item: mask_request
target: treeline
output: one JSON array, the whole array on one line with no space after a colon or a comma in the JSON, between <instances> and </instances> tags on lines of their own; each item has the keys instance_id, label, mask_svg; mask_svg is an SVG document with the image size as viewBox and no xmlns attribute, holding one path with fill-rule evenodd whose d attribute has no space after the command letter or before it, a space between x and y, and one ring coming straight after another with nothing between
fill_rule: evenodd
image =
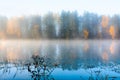
<instances>
[{"instance_id":1,"label":"treeline","mask_svg":"<svg viewBox=\"0 0 120 80\"><path fill-rule=\"evenodd\" d=\"M18 39L16 38L23 39L119 39L120 37L120 15L113 15L112 17L110 16L103 15L99 15L92 13L86 12L82 15L80 15L76 12L78 11L71 12L67 11L63 11L60 13L54 13L50 12L46 14L43 16L37 15L31 16L13 17L8 19L7 17L1 16L0 19L0 39Z\"/></svg>"}]
</instances>

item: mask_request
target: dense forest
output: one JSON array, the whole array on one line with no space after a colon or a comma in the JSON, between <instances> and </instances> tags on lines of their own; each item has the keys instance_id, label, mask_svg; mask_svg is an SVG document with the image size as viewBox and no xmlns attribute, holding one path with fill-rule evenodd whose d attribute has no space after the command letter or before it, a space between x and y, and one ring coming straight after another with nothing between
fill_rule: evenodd
<instances>
[{"instance_id":1,"label":"dense forest","mask_svg":"<svg viewBox=\"0 0 120 80\"><path fill-rule=\"evenodd\" d=\"M38 15L24 16L20 17L16 17L8 18L4 16L0 16L0 39L119 39L120 37L120 15L107 16L105 15L98 15L94 13L86 12L85 11L83 15L78 15L80 14L76 11L71 12L69 11L63 11L60 13L55 13L49 12L46 14L42 16Z\"/></svg>"}]
</instances>

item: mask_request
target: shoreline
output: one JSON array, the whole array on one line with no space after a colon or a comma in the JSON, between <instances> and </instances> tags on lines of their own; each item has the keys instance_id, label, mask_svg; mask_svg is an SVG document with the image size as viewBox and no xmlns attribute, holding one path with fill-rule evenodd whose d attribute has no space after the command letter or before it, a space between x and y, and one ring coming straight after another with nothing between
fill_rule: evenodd
<instances>
[{"instance_id":1,"label":"shoreline","mask_svg":"<svg viewBox=\"0 0 120 80\"><path fill-rule=\"evenodd\" d=\"M94 42L98 43L98 44L102 42L107 42L105 43L110 42L119 42L120 40L115 40L117 39L113 40L109 39L100 40L96 39L92 40L94 39L84 40L77 40L79 39L73 40L69 40L59 39L55 40L57 39L51 40L45 40L41 39L43 40L39 39L40 40L36 39L38 40L33 39L35 40L31 39L8 39L4 40L0 40L0 43L13 43L11 42L15 43L13 42L22 43L55 43L53 44L58 43L80 43L78 42L82 43L83 42L84 43L89 42L87 43L91 42L94 43Z\"/></svg>"}]
</instances>

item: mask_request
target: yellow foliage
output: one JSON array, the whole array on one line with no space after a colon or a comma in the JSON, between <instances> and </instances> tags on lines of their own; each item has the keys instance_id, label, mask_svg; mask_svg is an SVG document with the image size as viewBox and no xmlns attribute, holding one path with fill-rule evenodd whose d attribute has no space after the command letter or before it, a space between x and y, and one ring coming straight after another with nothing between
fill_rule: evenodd
<instances>
[{"instance_id":1,"label":"yellow foliage","mask_svg":"<svg viewBox=\"0 0 120 80\"><path fill-rule=\"evenodd\" d=\"M90 33L86 30L83 31L84 35L84 38L87 39L89 34Z\"/></svg>"},{"instance_id":2,"label":"yellow foliage","mask_svg":"<svg viewBox=\"0 0 120 80\"><path fill-rule=\"evenodd\" d=\"M111 36L113 40L115 36L115 30L113 24L112 26L110 26L109 33Z\"/></svg>"}]
</instances>

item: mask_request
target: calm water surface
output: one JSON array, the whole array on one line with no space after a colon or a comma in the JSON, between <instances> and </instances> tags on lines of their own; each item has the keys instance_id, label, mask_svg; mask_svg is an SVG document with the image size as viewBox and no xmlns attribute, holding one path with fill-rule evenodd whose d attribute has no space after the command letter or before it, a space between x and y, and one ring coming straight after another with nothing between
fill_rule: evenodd
<instances>
[{"instance_id":1,"label":"calm water surface","mask_svg":"<svg viewBox=\"0 0 120 80\"><path fill-rule=\"evenodd\" d=\"M120 41L113 40L102 40L104 41L96 40L97 41L93 40L86 41L88 40L83 41L79 40L73 41L75 40L67 41L62 41L64 40L56 41L28 41L12 40L10 41L0 41L0 80L120 80Z\"/></svg>"}]
</instances>

